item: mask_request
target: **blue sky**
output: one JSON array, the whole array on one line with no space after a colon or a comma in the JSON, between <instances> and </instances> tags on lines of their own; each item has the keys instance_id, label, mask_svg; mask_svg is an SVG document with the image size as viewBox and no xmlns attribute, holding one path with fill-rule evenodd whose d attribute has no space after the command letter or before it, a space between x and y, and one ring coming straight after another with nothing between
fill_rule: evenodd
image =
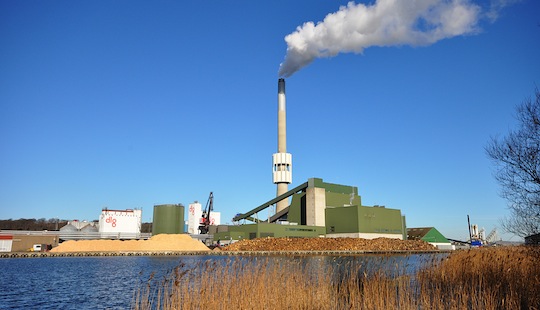
<instances>
[{"instance_id":1,"label":"blue sky","mask_svg":"<svg viewBox=\"0 0 540 310\"><path fill-rule=\"evenodd\" d=\"M213 190L216 210L222 212L222 222L230 222L235 213L243 213L274 197L276 191L271 172L272 155L277 149L277 74L288 50L284 38L308 21L321 21L348 1L103 1L9 1L0 1L0 218L51 218L95 220L105 206L112 209L143 208L143 222L151 221L154 204L204 202ZM408 227L434 226L449 238L467 238L467 218L490 232L508 212L505 201L498 196L499 188L492 176L493 167L483 151L491 136L502 136L515 126L514 107L531 96L540 82L540 1L522 0L499 9L497 19L487 19L487 2L463 1L479 9L474 31L422 45L368 46L359 54L342 52L334 57L319 57L287 78L287 149L293 156L293 185L298 185L316 176L327 182L358 186L364 205L378 204L399 209L406 215ZM501 234L504 239L517 240L515 236ZM374 1L357 3L372 7Z\"/></svg>"}]
</instances>

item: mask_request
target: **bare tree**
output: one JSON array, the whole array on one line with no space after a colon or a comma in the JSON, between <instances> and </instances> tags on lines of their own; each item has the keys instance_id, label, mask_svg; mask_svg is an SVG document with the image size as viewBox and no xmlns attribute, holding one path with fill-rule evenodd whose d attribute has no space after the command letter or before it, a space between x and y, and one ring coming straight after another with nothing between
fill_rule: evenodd
<instances>
[{"instance_id":1,"label":"bare tree","mask_svg":"<svg viewBox=\"0 0 540 310\"><path fill-rule=\"evenodd\" d=\"M35 219L22 219L15 220L11 219L5 220L0 219L0 230L23 230L34 231L49 230L51 231L56 230L60 227L67 225L68 220L52 219L47 220L43 218L37 220Z\"/></svg>"},{"instance_id":2,"label":"bare tree","mask_svg":"<svg viewBox=\"0 0 540 310\"><path fill-rule=\"evenodd\" d=\"M511 216L501 220L503 230L523 237L534 234L540 233L540 91L536 87L535 92L535 100L528 99L516 108L516 117L519 122L519 127L515 130L509 132L507 136L501 139L492 138L485 149L488 156L496 166L495 177L501 186L501 196L507 200Z\"/></svg>"}]
</instances>

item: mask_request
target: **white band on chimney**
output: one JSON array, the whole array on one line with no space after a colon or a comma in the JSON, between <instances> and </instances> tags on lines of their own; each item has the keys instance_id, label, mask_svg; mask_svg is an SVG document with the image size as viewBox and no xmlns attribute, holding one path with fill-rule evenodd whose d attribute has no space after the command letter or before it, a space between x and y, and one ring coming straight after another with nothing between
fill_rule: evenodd
<instances>
[{"instance_id":1,"label":"white band on chimney","mask_svg":"<svg viewBox=\"0 0 540 310\"><path fill-rule=\"evenodd\" d=\"M292 182L292 155L289 153L273 153L273 183L276 184L282 183L291 184Z\"/></svg>"},{"instance_id":2,"label":"white band on chimney","mask_svg":"<svg viewBox=\"0 0 540 310\"><path fill-rule=\"evenodd\" d=\"M286 109L286 100L285 95L284 93L280 93L279 95L278 93L278 111L285 111Z\"/></svg>"}]
</instances>

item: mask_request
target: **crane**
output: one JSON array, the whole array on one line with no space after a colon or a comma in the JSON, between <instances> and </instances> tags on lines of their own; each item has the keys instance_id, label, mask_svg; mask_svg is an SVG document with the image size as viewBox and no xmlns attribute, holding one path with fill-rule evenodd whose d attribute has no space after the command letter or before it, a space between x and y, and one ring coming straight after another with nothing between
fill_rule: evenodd
<instances>
[{"instance_id":1,"label":"crane","mask_svg":"<svg viewBox=\"0 0 540 310\"><path fill-rule=\"evenodd\" d=\"M210 224L211 224L210 219L210 215L213 209L213 192L210 192L210 193L205 209L202 214L202 216L200 220L199 230L201 234L206 234L208 233Z\"/></svg>"}]
</instances>

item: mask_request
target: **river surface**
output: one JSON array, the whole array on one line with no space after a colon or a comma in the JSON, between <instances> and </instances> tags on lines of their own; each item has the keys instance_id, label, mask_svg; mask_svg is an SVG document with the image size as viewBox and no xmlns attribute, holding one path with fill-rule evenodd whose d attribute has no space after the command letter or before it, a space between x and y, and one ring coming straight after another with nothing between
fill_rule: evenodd
<instances>
[{"instance_id":1,"label":"river surface","mask_svg":"<svg viewBox=\"0 0 540 310\"><path fill-rule=\"evenodd\" d=\"M195 268L208 260L222 264L231 259L241 259L247 264L254 261L264 259L260 257L233 258L226 256L119 256L117 257L61 257L39 258L10 258L0 259L0 310L13 309L130 309L137 289L146 284L151 279L161 279L166 276L179 265ZM413 255L371 255L338 257L326 256L300 257L285 257L273 256L265 258L279 264L300 260L308 266L312 265L317 268L322 264L338 270L356 265L362 265L364 271L383 268L392 273L396 265L404 266L405 273L410 274L431 261L443 258L447 254L415 254Z\"/></svg>"}]
</instances>

